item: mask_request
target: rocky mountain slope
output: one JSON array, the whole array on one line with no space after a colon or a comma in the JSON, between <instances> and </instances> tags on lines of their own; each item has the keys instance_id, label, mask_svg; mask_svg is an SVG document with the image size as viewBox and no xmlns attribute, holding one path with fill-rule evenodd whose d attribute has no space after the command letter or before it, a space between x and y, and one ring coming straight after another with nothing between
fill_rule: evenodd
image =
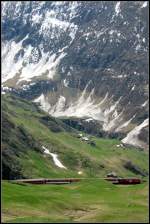
<instances>
[{"instance_id":1,"label":"rocky mountain slope","mask_svg":"<svg viewBox=\"0 0 150 224\"><path fill-rule=\"evenodd\" d=\"M53 116L57 117L66 118L66 117L84 119L88 122L96 122L102 131L109 133L122 133L124 143L146 148L148 143L148 2L138 1L125 1L121 2L111 1L90 2L81 1L65 2L35 1L11 2L7 1L2 3L2 80L3 84L2 88L3 94L8 91L12 91L21 96L40 104L40 107Z\"/></svg>"}]
</instances>

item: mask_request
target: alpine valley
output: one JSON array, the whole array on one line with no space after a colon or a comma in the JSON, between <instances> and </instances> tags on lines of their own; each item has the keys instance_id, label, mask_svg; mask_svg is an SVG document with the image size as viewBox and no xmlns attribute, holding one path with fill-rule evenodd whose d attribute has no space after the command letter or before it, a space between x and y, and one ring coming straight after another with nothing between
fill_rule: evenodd
<instances>
[{"instance_id":1,"label":"alpine valley","mask_svg":"<svg viewBox=\"0 0 150 224\"><path fill-rule=\"evenodd\" d=\"M2 196L4 222L100 222L146 222L148 218L148 187L147 183L148 177L148 147L149 141L148 137L149 115L148 104L149 100L148 57L149 50L148 43L148 1L2 1L1 41L2 53L2 164L3 189ZM83 178L82 182L64 186L34 186L9 182L8 180L31 178L67 178L74 177ZM118 187L104 180L99 181L98 178L103 178L110 172L114 172L121 177L135 176L143 180L142 185L134 186Z\"/></svg>"},{"instance_id":2,"label":"alpine valley","mask_svg":"<svg viewBox=\"0 0 150 224\"><path fill-rule=\"evenodd\" d=\"M18 95L36 102L40 103L42 109L46 111L53 116L58 117L71 117L82 118L87 122L97 122L100 126L100 130L110 133L123 133L123 142L146 148L148 141L148 134L147 130L148 122L148 17L147 2L114 2L100 1L99 3L95 2L40 2L36 1L28 2L23 2L2 2L2 74L3 90L15 91Z\"/></svg>"}]
</instances>

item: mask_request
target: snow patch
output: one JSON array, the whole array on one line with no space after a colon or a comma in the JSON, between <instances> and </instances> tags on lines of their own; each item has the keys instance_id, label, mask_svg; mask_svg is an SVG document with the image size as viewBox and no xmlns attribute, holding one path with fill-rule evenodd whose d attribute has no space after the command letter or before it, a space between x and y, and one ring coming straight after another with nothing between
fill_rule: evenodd
<instances>
[{"instance_id":1,"label":"snow patch","mask_svg":"<svg viewBox=\"0 0 150 224\"><path fill-rule=\"evenodd\" d=\"M23 84L25 85L22 85L22 90L26 90L25 91L30 89L30 86L32 86L36 84L37 83L32 82L34 83L31 83L27 85Z\"/></svg>"},{"instance_id":2,"label":"snow patch","mask_svg":"<svg viewBox=\"0 0 150 224\"><path fill-rule=\"evenodd\" d=\"M118 114L117 110L118 104L119 104L122 97L121 97L115 102L112 100L113 96L110 98L108 98L108 93L106 93L105 97L100 101L99 102L95 99L94 95L95 89L93 88L90 93L87 90L89 84L89 82L83 91L83 92L72 101L67 101L67 99L63 96L59 96L58 100L57 101L54 105L51 105L46 97L42 94L41 96L34 100L34 102L38 102L42 105L40 107L44 110L50 114L55 117L64 117L62 116L70 117L74 117L90 119L86 121L89 122L91 119L101 121L103 124L103 129L106 130L110 130L115 128L122 120L123 110L122 112Z\"/></svg>"},{"instance_id":3,"label":"snow patch","mask_svg":"<svg viewBox=\"0 0 150 224\"><path fill-rule=\"evenodd\" d=\"M120 12L121 11L120 6L120 1L116 3L115 8L116 15L117 17Z\"/></svg>"},{"instance_id":4,"label":"snow patch","mask_svg":"<svg viewBox=\"0 0 150 224\"><path fill-rule=\"evenodd\" d=\"M117 126L118 126L118 125L123 119L122 114L123 116L123 110L121 113L117 115L114 119L109 120L108 118L109 118L109 115L105 122L104 123L103 128L105 131L109 131L113 129Z\"/></svg>"},{"instance_id":5,"label":"snow patch","mask_svg":"<svg viewBox=\"0 0 150 224\"><path fill-rule=\"evenodd\" d=\"M53 116L58 117L62 115L62 111L64 111L65 105L66 100L64 96L60 96L57 102L54 107L53 106L49 112L51 114L53 114Z\"/></svg>"},{"instance_id":6,"label":"snow patch","mask_svg":"<svg viewBox=\"0 0 150 224\"><path fill-rule=\"evenodd\" d=\"M43 109L43 110L48 112L51 107L51 106L48 102L45 96L43 95L45 94L42 94L32 102L39 103L40 103L40 108Z\"/></svg>"},{"instance_id":7,"label":"snow patch","mask_svg":"<svg viewBox=\"0 0 150 224\"><path fill-rule=\"evenodd\" d=\"M14 78L14 77L19 70L21 69L22 65L22 61L20 60L17 61L17 63L15 63L14 58L17 53L18 53L20 49L21 51L22 45L23 40L17 43L14 41L8 42L4 42L2 45L2 83L3 83L10 79Z\"/></svg>"},{"instance_id":8,"label":"snow patch","mask_svg":"<svg viewBox=\"0 0 150 224\"><path fill-rule=\"evenodd\" d=\"M121 130L129 125L135 116L135 114L133 117L124 123L115 130L115 132L121 131Z\"/></svg>"},{"instance_id":9,"label":"snow patch","mask_svg":"<svg viewBox=\"0 0 150 224\"><path fill-rule=\"evenodd\" d=\"M142 40L145 44L146 40L144 37Z\"/></svg>"},{"instance_id":10,"label":"snow patch","mask_svg":"<svg viewBox=\"0 0 150 224\"><path fill-rule=\"evenodd\" d=\"M134 91L136 86L134 85L131 89L131 91Z\"/></svg>"},{"instance_id":11,"label":"snow patch","mask_svg":"<svg viewBox=\"0 0 150 224\"><path fill-rule=\"evenodd\" d=\"M123 139L122 140L123 143L128 144L135 146L138 146L142 147L142 141L138 139L138 136L143 128L148 126L149 122L149 119L148 118L144 120L141 124L137 126L129 132L125 138Z\"/></svg>"},{"instance_id":12,"label":"snow patch","mask_svg":"<svg viewBox=\"0 0 150 224\"><path fill-rule=\"evenodd\" d=\"M57 54L49 52L45 53L41 48L41 59L38 59L38 54L39 54L36 48L33 48L30 44L26 47L22 48L22 42L29 36L27 35L24 39L17 43L15 41L3 42L2 45L2 81L3 83L10 79L14 78L17 74L19 77L17 83L18 84L22 81L27 81L27 82L31 81L34 77L36 77L40 76L44 74L48 76L47 77L51 79L55 75L57 66L58 66L62 58L66 56L66 54L64 51L67 46L59 50Z\"/></svg>"},{"instance_id":13,"label":"snow patch","mask_svg":"<svg viewBox=\"0 0 150 224\"><path fill-rule=\"evenodd\" d=\"M50 75L49 75L51 68L52 70L53 65L56 55L54 54L49 57L49 60L47 60L48 58L48 54L44 54L43 52L41 59L38 63L28 63L22 70L21 76L20 77L19 82L23 80L30 81L31 81L32 78L36 76L40 76L42 73L47 72L48 72L49 77ZM51 78L52 78L52 74L51 73ZM31 52L30 53L31 55Z\"/></svg>"},{"instance_id":14,"label":"snow patch","mask_svg":"<svg viewBox=\"0 0 150 224\"><path fill-rule=\"evenodd\" d=\"M50 54L41 52L42 54L42 56L39 62L37 63L27 63L25 67L23 67L20 77L20 78L17 84L22 81L24 80L26 81L30 81L35 77L40 76L45 73L47 76L47 77L51 79L55 74L56 69L59 64L61 60L66 54L67 53L62 52L57 58L56 54L51 54L50 56L48 55ZM30 46L29 46L27 51L25 55L25 57L31 55L31 50Z\"/></svg>"},{"instance_id":15,"label":"snow patch","mask_svg":"<svg viewBox=\"0 0 150 224\"><path fill-rule=\"evenodd\" d=\"M114 118L116 118L118 114L117 110L115 110L112 116Z\"/></svg>"},{"instance_id":16,"label":"snow patch","mask_svg":"<svg viewBox=\"0 0 150 224\"><path fill-rule=\"evenodd\" d=\"M42 15L41 15L37 13L36 14L32 14L32 19L31 17L32 23L33 24L40 23L41 19L42 19Z\"/></svg>"},{"instance_id":17,"label":"snow patch","mask_svg":"<svg viewBox=\"0 0 150 224\"><path fill-rule=\"evenodd\" d=\"M144 107L148 104L148 100L144 102L141 106Z\"/></svg>"},{"instance_id":18,"label":"snow patch","mask_svg":"<svg viewBox=\"0 0 150 224\"><path fill-rule=\"evenodd\" d=\"M43 150L44 148L44 153L52 156L54 162L56 166L59 166L57 167L67 169L60 161L58 158L58 155L54 153L51 153L46 147L42 146Z\"/></svg>"},{"instance_id":19,"label":"snow patch","mask_svg":"<svg viewBox=\"0 0 150 224\"><path fill-rule=\"evenodd\" d=\"M69 80L68 82L65 78L63 82L65 87L68 87L69 83Z\"/></svg>"},{"instance_id":20,"label":"snow patch","mask_svg":"<svg viewBox=\"0 0 150 224\"><path fill-rule=\"evenodd\" d=\"M3 95L7 93L8 92L12 91L12 88L5 86L2 85L2 92L1 92Z\"/></svg>"},{"instance_id":21,"label":"snow patch","mask_svg":"<svg viewBox=\"0 0 150 224\"><path fill-rule=\"evenodd\" d=\"M70 24L70 23L66 21L62 21L57 19L53 17L55 14L55 12L53 11L47 11L45 15L44 21L42 23L39 33L41 34L45 32L50 30L50 27L55 28L55 27L59 27L59 28L64 30L65 31L66 31L68 27Z\"/></svg>"},{"instance_id":22,"label":"snow patch","mask_svg":"<svg viewBox=\"0 0 150 224\"><path fill-rule=\"evenodd\" d=\"M126 78L128 76L126 75L119 75L115 76L110 76L115 79L119 79Z\"/></svg>"},{"instance_id":23,"label":"snow patch","mask_svg":"<svg viewBox=\"0 0 150 224\"><path fill-rule=\"evenodd\" d=\"M88 122L93 121L93 118L89 118L84 121Z\"/></svg>"},{"instance_id":24,"label":"snow patch","mask_svg":"<svg viewBox=\"0 0 150 224\"><path fill-rule=\"evenodd\" d=\"M66 20L62 20L58 19L58 15L60 12L60 10L56 10L56 8L54 12L54 10L47 11L42 22L41 29L40 27L39 33L47 37L55 38L56 36L57 35L62 32L66 32L67 31L69 36L71 37L71 43L74 39L78 28L78 26L73 23L70 22ZM76 12L76 10L77 4L72 2L71 7L68 8L69 12L70 19L75 16Z\"/></svg>"},{"instance_id":25,"label":"snow patch","mask_svg":"<svg viewBox=\"0 0 150 224\"><path fill-rule=\"evenodd\" d=\"M137 51L141 49L141 46L142 45L138 44L135 49Z\"/></svg>"},{"instance_id":26,"label":"snow patch","mask_svg":"<svg viewBox=\"0 0 150 224\"><path fill-rule=\"evenodd\" d=\"M142 5L141 8L143 8L147 7L148 3L146 0Z\"/></svg>"}]
</instances>

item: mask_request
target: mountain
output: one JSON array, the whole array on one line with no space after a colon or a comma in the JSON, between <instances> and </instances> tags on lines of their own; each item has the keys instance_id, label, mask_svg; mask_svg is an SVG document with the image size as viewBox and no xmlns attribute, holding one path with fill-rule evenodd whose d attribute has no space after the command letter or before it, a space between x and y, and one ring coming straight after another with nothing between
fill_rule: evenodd
<instances>
[{"instance_id":1,"label":"mountain","mask_svg":"<svg viewBox=\"0 0 150 224\"><path fill-rule=\"evenodd\" d=\"M11 94L2 95L2 179L34 178L71 177L104 177L109 172L114 171L120 176L134 176L147 177L148 173L148 151L143 150L136 148L122 146L120 141L116 139L102 138L97 138L91 135L88 135L71 127L59 119L51 116L47 113L41 110L33 103Z\"/></svg>"},{"instance_id":2,"label":"mountain","mask_svg":"<svg viewBox=\"0 0 150 224\"><path fill-rule=\"evenodd\" d=\"M102 135L115 136L122 138L123 143L132 145L143 148L148 148L148 37L148 2L138 1L98 1L61 1L14 1L16 2L3 1L2 7L2 93L12 92L21 97L33 101L52 116L71 120L70 123L76 118L78 124L87 122L99 129Z\"/></svg>"}]
</instances>

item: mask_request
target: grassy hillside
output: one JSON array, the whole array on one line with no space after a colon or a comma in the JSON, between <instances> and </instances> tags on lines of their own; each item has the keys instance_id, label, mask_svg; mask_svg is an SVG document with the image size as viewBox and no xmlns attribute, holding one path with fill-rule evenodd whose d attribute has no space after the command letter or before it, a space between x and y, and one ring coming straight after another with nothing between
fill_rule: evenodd
<instances>
[{"instance_id":1,"label":"grassy hillside","mask_svg":"<svg viewBox=\"0 0 150 224\"><path fill-rule=\"evenodd\" d=\"M53 118L41 110L32 103L10 95L4 95L2 98L2 165L3 179L29 178L74 177L86 177L87 179L75 184L56 186L58 185L32 185L26 184L22 185L9 182L6 180L2 180L2 221L7 223L42 222L46 223L57 222L108 222L137 222L146 223L148 220L148 186L147 182L148 174L148 152L134 148L128 148L116 147L121 142L117 139L97 138L93 136L89 136L95 145L88 144L77 137L78 132L65 124L61 120ZM116 186L106 181L94 178L99 177L103 177L110 171L115 171L118 175L123 177L132 176L139 176L147 181L139 185L127 186ZM52 152L57 154L59 159L68 169L63 169L56 166L51 156L43 153L42 146L47 147ZM77 173L82 170L82 175Z\"/></svg>"},{"instance_id":2,"label":"grassy hillside","mask_svg":"<svg viewBox=\"0 0 150 224\"><path fill-rule=\"evenodd\" d=\"M37 223L41 222L47 223L56 222L67 223L74 222L78 223L83 222L100 222L109 223L113 222L117 223L121 222L125 223L129 222L134 223L144 223L148 222L148 187L146 183L140 185L122 186L116 186L106 181L90 179L81 182L68 185L27 185L12 184L4 181L2 185L2 221L9 223L28 223L32 222Z\"/></svg>"},{"instance_id":3,"label":"grassy hillside","mask_svg":"<svg viewBox=\"0 0 150 224\"><path fill-rule=\"evenodd\" d=\"M106 139L90 136L97 146L93 146L82 141L77 136L77 131L66 125L58 119L53 118L41 110L34 104L21 99L15 96L3 95L2 101L2 149L3 175L5 179L14 179L14 177L20 178L25 177L29 178L32 177L36 178L41 177L72 177L79 176L78 171L83 171L82 177L105 176L109 171L114 171L121 176L134 176L139 175L145 177L148 173L148 152L133 148L126 148L116 147L121 142L116 139ZM52 152L57 154L60 160L67 168L66 170L57 167L54 163L51 156L44 154L42 148L43 145L49 149ZM5 175L9 173L9 176Z\"/></svg>"}]
</instances>

